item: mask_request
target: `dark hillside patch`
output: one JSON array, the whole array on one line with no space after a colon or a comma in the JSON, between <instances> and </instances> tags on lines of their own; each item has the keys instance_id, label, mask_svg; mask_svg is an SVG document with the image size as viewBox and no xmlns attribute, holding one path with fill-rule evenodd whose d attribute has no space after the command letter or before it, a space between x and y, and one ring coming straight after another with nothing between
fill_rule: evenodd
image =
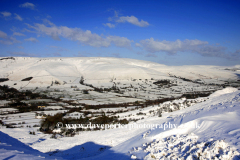
<instances>
[{"instance_id":1,"label":"dark hillside patch","mask_svg":"<svg viewBox=\"0 0 240 160\"><path fill-rule=\"evenodd\" d=\"M15 58L13 57L8 57L4 58L1 58L0 60L5 60L10 59L15 60Z\"/></svg>"},{"instance_id":2,"label":"dark hillside patch","mask_svg":"<svg viewBox=\"0 0 240 160\"><path fill-rule=\"evenodd\" d=\"M184 97L188 99L193 99L201 97L206 97L210 95L212 93L210 92L206 93L197 93L193 94L195 93L189 94L183 94L182 97Z\"/></svg>"},{"instance_id":3,"label":"dark hillside patch","mask_svg":"<svg viewBox=\"0 0 240 160\"><path fill-rule=\"evenodd\" d=\"M10 80L7 78L0 78L0 82L4 82Z\"/></svg>"},{"instance_id":4,"label":"dark hillside patch","mask_svg":"<svg viewBox=\"0 0 240 160\"><path fill-rule=\"evenodd\" d=\"M158 85L166 85L171 84L170 81L171 80L159 80L155 82L153 82L153 84Z\"/></svg>"},{"instance_id":5,"label":"dark hillside patch","mask_svg":"<svg viewBox=\"0 0 240 160\"><path fill-rule=\"evenodd\" d=\"M29 81L34 77L28 77L21 80L22 81Z\"/></svg>"}]
</instances>

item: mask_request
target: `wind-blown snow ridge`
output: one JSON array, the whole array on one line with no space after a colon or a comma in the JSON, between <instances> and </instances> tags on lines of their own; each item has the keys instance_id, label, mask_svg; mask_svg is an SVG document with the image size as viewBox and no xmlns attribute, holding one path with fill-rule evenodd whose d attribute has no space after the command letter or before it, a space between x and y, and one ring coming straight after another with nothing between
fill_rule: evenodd
<instances>
[{"instance_id":1,"label":"wind-blown snow ridge","mask_svg":"<svg viewBox=\"0 0 240 160\"><path fill-rule=\"evenodd\" d=\"M155 141L149 144L145 144L146 148L145 146L144 152L149 152L148 155L144 157L145 160L150 159L148 160L155 159L185 159L189 160L202 159L212 159L214 156L214 159L228 160L229 159L238 159L239 154L240 155L238 151L234 151L227 143L222 140L216 140L210 139L204 142L197 142L198 138L195 134L192 134L188 135L175 135L162 139L159 141ZM142 150L142 147L138 147L135 151ZM133 159L134 155L132 155Z\"/></svg>"},{"instance_id":2,"label":"wind-blown snow ridge","mask_svg":"<svg viewBox=\"0 0 240 160\"><path fill-rule=\"evenodd\" d=\"M123 153L130 156L134 159L136 158L141 159L152 159L154 157L158 159L166 158L164 159L177 158L181 158L186 159L188 156L190 160L202 156L202 159L208 158L221 157L220 159L239 159L240 141L240 122L240 91L236 91L231 93L228 93L231 88L228 88L221 91L227 93L212 97L205 102L200 103L188 108L171 113L168 117L156 118L149 119L147 122L151 124L168 124L169 122L178 126L185 124L185 125L190 127L168 129L164 130L161 128L156 128L153 130L148 130L110 149L118 153ZM107 152L91 159L106 158L112 158L112 155ZM192 146L186 150L185 154L178 149L183 150L181 147L187 147L188 145ZM193 128L191 124L199 124L199 128ZM175 140L166 142L166 138ZM201 146L206 144L212 144L207 147ZM180 143L179 148L173 144ZM189 143L186 139L190 139Z\"/></svg>"}]
</instances>

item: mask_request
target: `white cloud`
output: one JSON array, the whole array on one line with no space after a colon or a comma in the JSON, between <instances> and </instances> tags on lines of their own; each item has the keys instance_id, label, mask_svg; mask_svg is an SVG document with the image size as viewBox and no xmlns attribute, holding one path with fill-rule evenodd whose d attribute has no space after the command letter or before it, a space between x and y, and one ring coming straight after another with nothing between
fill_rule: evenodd
<instances>
[{"instance_id":1,"label":"white cloud","mask_svg":"<svg viewBox=\"0 0 240 160\"><path fill-rule=\"evenodd\" d=\"M23 34L18 32L14 32L13 35L14 36L26 36Z\"/></svg>"},{"instance_id":2,"label":"white cloud","mask_svg":"<svg viewBox=\"0 0 240 160\"><path fill-rule=\"evenodd\" d=\"M109 36L105 38L107 39L106 40L110 42L113 42L116 46L121 47L130 47L131 46L131 42L133 42L133 40L130 40L124 37L114 36Z\"/></svg>"},{"instance_id":3,"label":"white cloud","mask_svg":"<svg viewBox=\"0 0 240 160\"><path fill-rule=\"evenodd\" d=\"M55 26L57 25L48 26L41 24L36 23L34 26L27 24L29 28L33 29L39 34L44 34L50 36L55 40L60 40L59 36L60 37L63 37L73 41L77 41L84 45L89 45L95 47L109 47L112 43L119 47L130 47L132 41L124 37L114 36L106 36L100 35L93 33L89 30L84 31L79 28L71 28L64 26Z\"/></svg>"},{"instance_id":4,"label":"white cloud","mask_svg":"<svg viewBox=\"0 0 240 160\"><path fill-rule=\"evenodd\" d=\"M151 53L162 51L167 52L171 54L173 54L179 51L183 51L191 49L193 49L198 46L207 44L209 43L205 41L195 40L188 40L188 39L184 41L177 40L175 41L165 41L167 40L159 41L153 39L153 38L149 38L151 39L141 40L140 42L143 47L148 51L153 52Z\"/></svg>"},{"instance_id":5,"label":"white cloud","mask_svg":"<svg viewBox=\"0 0 240 160\"><path fill-rule=\"evenodd\" d=\"M3 44L7 45L11 45L14 44L10 41L4 40L0 40L0 43Z\"/></svg>"},{"instance_id":6,"label":"white cloud","mask_svg":"<svg viewBox=\"0 0 240 160\"><path fill-rule=\"evenodd\" d=\"M127 16L120 16L122 17L118 17L120 18L116 20L116 22L121 23L125 23L126 22L130 23L134 25L136 25L140 27L145 27L149 26L149 23L146 21L142 21L144 20L139 21L138 18L137 18L134 16L129 16L131 17Z\"/></svg>"},{"instance_id":7,"label":"white cloud","mask_svg":"<svg viewBox=\"0 0 240 160\"><path fill-rule=\"evenodd\" d=\"M214 57L219 57L226 58L229 56L225 53L226 49L226 48L221 46L209 45L207 41L201 41L196 39L194 40L189 40L187 39L183 41L179 40L179 39L175 41L165 41L167 40L159 41L153 39L153 38L149 38L151 39L148 39L140 41L140 42L144 49L152 53L159 52L165 52L169 54L175 54L178 52L188 52L197 53L203 56Z\"/></svg>"},{"instance_id":8,"label":"white cloud","mask_svg":"<svg viewBox=\"0 0 240 160\"><path fill-rule=\"evenodd\" d=\"M115 26L116 25L109 23L107 23L102 25L107 26L110 28L114 28Z\"/></svg>"},{"instance_id":9,"label":"white cloud","mask_svg":"<svg viewBox=\"0 0 240 160\"><path fill-rule=\"evenodd\" d=\"M24 3L20 5L18 5L20 6L18 7L29 8L33 10L35 9L35 5L32 3L27 2L25 3Z\"/></svg>"},{"instance_id":10,"label":"white cloud","mask_svg":"<svg viewBox=\"0 0 240 160\"><path fill-rule=\"evenodd\" d=\"M24 39L25 41L29 41L34 43L39 42L36 38L31 37L27 39Z\"/></svg>"},{"instance_id":11,"label":"white cloud","mask_svg":"<svg viewBox=\"0 0 240 160\"><path fill-rule=\"evenodd\" d=\"M6 33L2 31L0 31L0 38L6 39L8 37Z\"/></svg>"},{"instance_id":12,"label":"white cloud","mask_svg":"<svg viewBox=\"0 0 240 160\"><path fill-rule=\"evenodd\" d=\"M11 13L9 12L3 11L5 12L1 12L1 14L4 16L2 17L7 17L11 16Z\"/></svg>"},{"instance_id":13,"label":"white cloud","mask_svg":"<svg viewBox=\"0 0 240 160\"><path fill-rule=\"evenodd\" d=\"M3 38L1 39L0 39L0 43L8 45L11 45L15 43L19 43L21 42L16 39L17 38L11 37L9 37L5 32L1 31L0 32L0 38Z\"/></svg>"},{"instance_id":14,"label":"white cloud","mask_svg":"<svg viewBox=\"0 0 240 160\"><path fill-rule=\"evenodd\" d=\"M119 12L115 10L111 9L107 11L112 11L112 10L114 11L114 15L113 17L109 17L108 20L109 21L114 21L118 23L130 23L137 26L141 27L145 27L149 26L149 23L147 21L141 20L140 20L136 17L132 15L133 16L119 16ZM112 28L113 28L112 25L114 24L108 23L104 24L104 25L109 27ZM114 26L115 28L115 25Z\"/></svg>"},{"instance_id":15,"label":"white cloud","mask_svg":"<svg viewBox=\"0 0 240 160\"><path fill-rule=\"evenodd\" d=\"M55 26L55 24L51 22L51 21L47 19L43 19L44 24L52 26Z\"/></svg>"},{"instance_id":16,"label":"white cloud","mask_svg":"<svg viewBox=\"0 0 240 160\"><path fill-rule=\"evenodd\" d=\"M228 58L228 59L233 60L240 60L240 49L236 50L235 52L231 53L229 57Z\"/></svg>"},{"instance_id":17,"label":"white cloud","mask_svg":"<svg viewBox=\"0 0 240 160\"><path fill-rule=\"evenodd\" d=\"M114 9L110 9L107 11L112 11L113 10L114 12L114 16L113 17L109 17L108 20L109 21L113 21L115 19L116 21L116 17L117 18L119 14L118 11L114 10Z\"/></svg>"},{"instance_id":18,"label":"white cloud","mask_svg":"<svg viewBox=\"0 0 240 160\"><path fill-rule=\"evenodd\" d=\"M16 19L20 21L24 20L23 19L22 17L15 13L15 19Z\"/></svg>"},{"instance_id":19,"label":"white cloud","mask_svg":"<svg viewBox=\"0 0 240 160\"><path fill-rule=\"evenodd\" d=\"M135 46L138 47L142 47L140 43L135 43Z\"/></svg>"},{"instance_id":20,"label":"white cloud","mask_svg":"<svg viewBox=\"0 0 240 160\"><path fill-rule=\"evenodd\" d=\"M230 55L228 55L224 52L226 52L226 47L221 46L205 45L203 46L201 46L192 50L191 52L194 52L199 54L203 56L214 57L219 57L226 58Z\"/></svg>"}]
</instances>

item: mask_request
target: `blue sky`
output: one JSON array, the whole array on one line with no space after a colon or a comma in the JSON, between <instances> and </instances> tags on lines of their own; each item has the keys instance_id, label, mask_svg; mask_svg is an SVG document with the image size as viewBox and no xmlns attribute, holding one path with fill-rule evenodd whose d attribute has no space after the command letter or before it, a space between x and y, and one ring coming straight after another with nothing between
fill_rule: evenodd
<instances>
[{"instance_id":1,"label":"blue sky","mask_svg":"<svg viewBox=\"0 0 240 160\"><path fill-rule=\"evenodd\" d=\"M197 0L186 1L172 0L149 1L133 0L129 1L119 0L103 1L99 0L95 1L72 1L58 0L44 1L0 0L0 57L11 56L50 57L111 57L130 58L151 61L163 64L170 65L235 65L240 64L240 1L228 0L224 1L218 0L203 1Z\"/></svg>"}]
</instances>

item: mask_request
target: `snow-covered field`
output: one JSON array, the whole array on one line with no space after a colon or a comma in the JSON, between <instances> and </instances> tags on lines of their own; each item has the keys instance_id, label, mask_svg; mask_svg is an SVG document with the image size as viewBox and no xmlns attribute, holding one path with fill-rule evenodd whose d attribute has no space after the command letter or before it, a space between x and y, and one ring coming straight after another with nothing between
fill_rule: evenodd
<instances>
[{"instance_id":1,"label":"snow-covered field","mask_svg":"<svg viewBox=\"0 0 240 160\"><path fill-rule=\"evenodd\" d=\"M147 127L155 124L159 125L152 128L122 128L110 129L102 131L85 131L73 137L68 137L56 139L50 138L50 135L45 135L36 131L36 135L28 135L29 129L25 128L11 129L5 128L1 128L1 143L1 155L7 156L13 159L19 157L30 156L34 159L39 159L38 155L45 156L46 159L53 157L59 159L79 159L83 158L94 159L147 159L178 159L235 159L239 159L240 139L240 91L234 88L227 88L213 94L205 101L175 112L165 113L162 117L154 116L137 121L135 125L146 124ZM24 145L24 148L18 147L18 145L14 146L15 141ZM7 140L5 133L12 137ZM177 127L166 127L166 125L170 126L169 123ZM34 149L38 152L29 152ZM165 129L160 127L165 125ZM50 153L52 156L48 157ZM132 126L134 123L130 123Z\"/></svg>"}]
</instances>

